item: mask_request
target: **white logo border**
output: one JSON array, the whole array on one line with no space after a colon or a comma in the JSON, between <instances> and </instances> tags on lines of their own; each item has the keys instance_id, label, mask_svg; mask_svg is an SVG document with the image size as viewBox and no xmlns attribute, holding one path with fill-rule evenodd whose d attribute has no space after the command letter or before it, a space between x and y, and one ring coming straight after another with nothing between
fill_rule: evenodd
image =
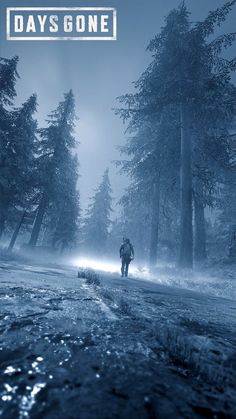
<instances>
[{"instance_id":1,"label":"white logo border","mask_svg":"<svg viewBox=\"0 0 236 419\"><path fill-rule=\"evenodd\" d=\"M117 40L117 9L110 7L6 7L6 33L8 41L113 41ZM71 37L21 37L17 37L11 36L11 32L10 15L11 11L68 11L112 11L113 15L113 37L98 37L94 36L88 37L79 36Z\"/></svg>"}]
</instances>

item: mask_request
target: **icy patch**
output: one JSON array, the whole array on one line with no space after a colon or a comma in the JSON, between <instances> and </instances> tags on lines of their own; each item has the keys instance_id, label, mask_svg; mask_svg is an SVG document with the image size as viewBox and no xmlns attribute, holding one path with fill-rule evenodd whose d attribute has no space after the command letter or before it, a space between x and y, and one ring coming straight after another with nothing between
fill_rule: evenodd
<instances>
[{"instance_id":1,"label":"icy patch","mask_svg":"<svg viewBox=\"0 0 236 419\"><path fill-rule=\"evenodd\" d=\"M4 369L4 374L8 375L10 376L15 374L16 373L22 372L21 371L21 369L20 368L16 368L12 366L7 366L5 370Z\"/></svg>"},{"instance_id":2,"label":"icy patch","mask_svg":"<svg viewBox=\"0 0 236 419\"><path fill-rule=\"evenodd\" d=\"M29 417L29 413L36 401L36 397L39 392L46 386L46 383L38 383L33 386L34 387L27 386L27 391L31 392L30 393L29 395L23 395L21 400L20 407L20 413L19 417L20 419L27 418Z\"/></svg>"},{"instance_id":3,"label":"icy patch","mask_svg":"<svg viewBox=\"0 0 236 419\"><path fill-rule=\"evenodd\" d=\"M101 299L97 299L96 301L95 299L95 303L99 305L101 309L106 315L110 320L117 320L118 318L110 309Z\"/></svg>"},{"instance_id":4,"label":"icy patch","mask_svg":"<svg viewBox=\"0 0 236 419\"><path fill-rule=\"evenodd\" d=\"M3 395L2 397L2 401L7 402L7 401L11 401L12 400L12 396L8 395Z\"/></svg>"},{"instance_id":5,"label":"icy patch","mask_svg":"<svg viewBox=\"0 0 236 419\"><path fill-rule=\"evenodd\" d=\"M83 283L82 288L89 290L90 293L93 297L94 303L95 303L100 306L101 310L106 314L106 317L113 321L118 320L118 318L110 309L102 300L102 299L97 297L97 295L95 295L93 291L88 285L84 284Z\"/></svg>"}]
</instances>

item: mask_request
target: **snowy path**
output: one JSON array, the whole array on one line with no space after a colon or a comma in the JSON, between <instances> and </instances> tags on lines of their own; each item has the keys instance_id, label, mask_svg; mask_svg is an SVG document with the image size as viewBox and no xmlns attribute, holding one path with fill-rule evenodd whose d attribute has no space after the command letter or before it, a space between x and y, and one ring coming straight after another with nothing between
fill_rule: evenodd
<instances>
[{"instance_id":1,"label":"snowy path","mask_svg":"<svg viewBox=\"0 0 236 419\"><path fill-rule=\"evenodd\" d=\"M104 274L100 276L100 285L89 285L85 279L77 278L76 269L54 266L48 267L11 264L1 264L0 275L0 369L0 414L5 418L93 418L197 418L201 417L224 418L236 418L236 383L235 378L236 356L236 302L133 279L123 279L114 274Z\"/></svg>"}]
</instances>

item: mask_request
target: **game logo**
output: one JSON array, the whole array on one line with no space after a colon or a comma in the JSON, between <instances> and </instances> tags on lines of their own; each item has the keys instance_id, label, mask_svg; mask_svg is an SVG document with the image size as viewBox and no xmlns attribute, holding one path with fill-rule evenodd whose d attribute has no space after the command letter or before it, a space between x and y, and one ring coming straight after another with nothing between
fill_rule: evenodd
<instances>
[{"instance_id":1,"label":"game logo","mask_svg":"<svg viewBox=\"0 0 236 419\"><path fill-rule=\"evenodd\" d=\"M48 7L44 8L29 8L18 7L14 8L7 8L7 40L44 40L48 41L53 40L116 40L116 29L117 25L116 16L116 10L113 8L76 7L72 8L67 7L63 8L53 8Z\"/></svg>"}]
</instances>

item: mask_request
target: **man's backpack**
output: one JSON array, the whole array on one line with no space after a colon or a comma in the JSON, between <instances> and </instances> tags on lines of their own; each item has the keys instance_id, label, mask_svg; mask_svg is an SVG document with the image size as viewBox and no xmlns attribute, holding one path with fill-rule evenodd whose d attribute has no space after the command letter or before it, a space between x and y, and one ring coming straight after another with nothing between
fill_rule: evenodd
<instances>
[{"instance_id":1,"label":"man's backpack","mask_svg":"<svg viewBox=\"0 0 236 419\"><path fill-rule=\"evenodd\" d=\"M131 257L132 251L130 243L125 243L123 246L122 256L127 257Z\"/></svg>"}]
</instances>

